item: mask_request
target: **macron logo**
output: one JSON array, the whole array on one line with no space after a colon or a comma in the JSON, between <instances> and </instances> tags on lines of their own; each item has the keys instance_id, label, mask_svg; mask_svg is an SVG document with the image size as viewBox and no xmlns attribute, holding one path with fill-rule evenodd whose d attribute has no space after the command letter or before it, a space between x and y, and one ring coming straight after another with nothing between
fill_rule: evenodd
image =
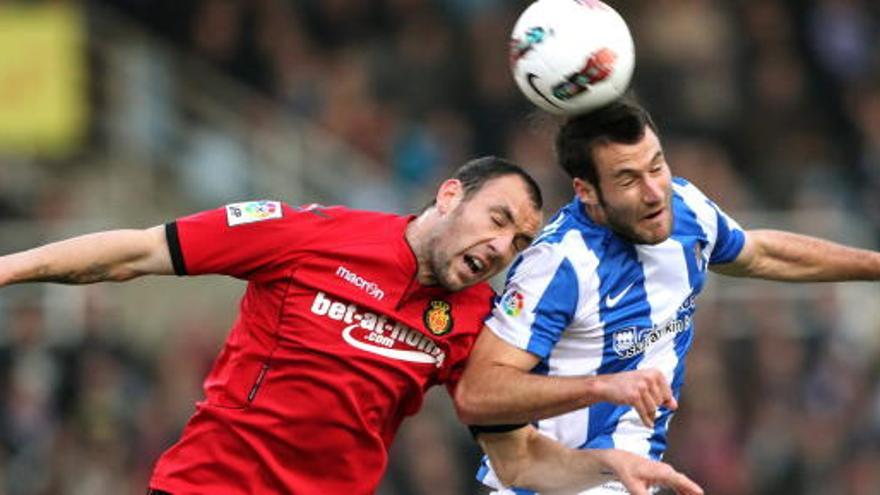
<instances>
[{"instance_id":1,"label":"macron logo","mask_svg":"<svg viewBox=\"0 0 880 495\"><path fill-rule=\"evenodd\" d=\"M372 297L378 300L382 300L384 297L384 291L382 291L376 283L368 281L345 267L340 265L336 271L336 275L353 285L363 290Z\"/></svg>"}]
</instances>

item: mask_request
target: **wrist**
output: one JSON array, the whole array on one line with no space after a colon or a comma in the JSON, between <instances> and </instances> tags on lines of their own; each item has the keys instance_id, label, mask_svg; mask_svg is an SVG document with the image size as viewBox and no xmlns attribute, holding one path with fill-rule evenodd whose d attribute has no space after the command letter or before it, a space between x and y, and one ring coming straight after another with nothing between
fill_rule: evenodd
<instances>
[{"instance_id":1,"label":"wrist","mask_svg":"<svg viewBox=\"0 0 880 495\"><path fill-rule=\"evenodd\" d=\"M609 402L607 399L607 388L604 377L598 375L584 377L584 390L582 396L585 400L585 405L590 405L599 402Z\"/></svg>"}]
</instances>

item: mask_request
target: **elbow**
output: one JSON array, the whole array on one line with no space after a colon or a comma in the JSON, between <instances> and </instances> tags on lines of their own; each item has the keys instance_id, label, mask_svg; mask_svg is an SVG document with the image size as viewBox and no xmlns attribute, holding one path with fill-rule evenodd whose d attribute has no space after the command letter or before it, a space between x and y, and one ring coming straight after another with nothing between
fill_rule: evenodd
<instances>
[{"instance_id":1,"label":"elbow","mask_svg":"<svg viewBox=\"0 0 880 495\"><path fill-rule=\"evenodd\" d=\"M463 424L470 425L479 424L480 416L479 400L471 393L469 389L464 383L460 383L456 388L453 399L454 405L458 418Z\"/></svg>"},{"instance_id":2,"label":"elbow","mask_svg":"<svg viewBox=\"0 0 880 495\"><path fill-rule=\"evenodd\" d=\"M457 415L460 421L467 425L477 425L489 423L493 420L488 413L485 400L486 394L481 393L467 382L463 381L456 387L453 399L454 404Z\"/></svg>"}]
</instances>

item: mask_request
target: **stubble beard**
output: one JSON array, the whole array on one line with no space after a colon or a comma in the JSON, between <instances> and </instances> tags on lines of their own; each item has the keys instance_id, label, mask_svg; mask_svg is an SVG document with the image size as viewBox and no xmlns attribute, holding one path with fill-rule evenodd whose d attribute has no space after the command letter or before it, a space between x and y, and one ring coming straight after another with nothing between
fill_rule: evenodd
<instances>
[{"instance_id":1,"label":"stubble beard","mask_svg":"<svg viewBox=\"0 0 880 495\"><path fill-rule=\"evenodd\" d=\"M611 208L600 198L603 207L605 212L607 226L619 236L631 243L636 244L656 245L668 239L671 235L673 220L673 213L671 207L671 198L667 198L667 209L669 216L667 228L668 234L659 239L647 236L639 233L637 229L633 225L640 220L636 219L631 222L628 219L628 211L621 212L619 209Z\"/></svg>"}]
</instances>

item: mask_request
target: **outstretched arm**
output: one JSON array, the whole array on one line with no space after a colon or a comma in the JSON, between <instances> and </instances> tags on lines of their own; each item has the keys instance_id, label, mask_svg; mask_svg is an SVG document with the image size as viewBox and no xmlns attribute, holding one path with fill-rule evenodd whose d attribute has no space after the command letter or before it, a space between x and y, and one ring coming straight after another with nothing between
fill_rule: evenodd
<instances>
[{"instance_id":1,"label":"outstretched arm","mask_svg":"<svg viewBox=\"0 0 880 495\"><path fill-rule=\"evenodd\" d=\"M725 275L760 278L781 281L804 282L866 280L880 280L880 253L868 250L854 248L813 237L788 232L773 230L751 230L746 233L745 243L740 253L732 263L712 266L712 270Z\"/></svg>"},{"instance_id":2,"label":"outstretched arm","mask_svg":"<svg viewBox=\"0 0 880 495\"><path fill-rule=\"evenodd\" d=\"M163 225L143 230L118 230L95 233L72 238L0 257L0 286L26 282L52 282L68 284L85 284L106 281L124 281L146 274L172 274L173 270Z\"/></svg>"},{"instance_id":3,"label":"outstretched arm","mask_svg":"<svg viewBox=\"0 0 880 495\"><path fill-rule=\"evenodd\" d=\"M645 424L652 427L657 409L661 405L674 409L678 408L670 387L661 371L649 369L594 376L571 376L567 377L538 375L529 373L539 361L535 355L512 346L484 327L471 354L466 368L455 392L454 399L458 415L463 423L475 425L485 424L522 423L554 416L601 402L630 405L636 409Z\"/></svg>"},{"instance_id":4,"label":"outstretched arm","mask_svg":"<svg viewBox=\"0 0 880 495\"><path fill-rule=\"evenodd\" d=\"M533 427L529 426L505 433L480 433L477 439L489 458L496 475L505 486L515 486L545 493L576 493L614 479L620 480L632 495L647 495L651 487L660 486L671 488L681 495L702 495L702 488L667 464L655 461L621 450L571 449L539 433Z\"/></svg>"}]
</instances>

